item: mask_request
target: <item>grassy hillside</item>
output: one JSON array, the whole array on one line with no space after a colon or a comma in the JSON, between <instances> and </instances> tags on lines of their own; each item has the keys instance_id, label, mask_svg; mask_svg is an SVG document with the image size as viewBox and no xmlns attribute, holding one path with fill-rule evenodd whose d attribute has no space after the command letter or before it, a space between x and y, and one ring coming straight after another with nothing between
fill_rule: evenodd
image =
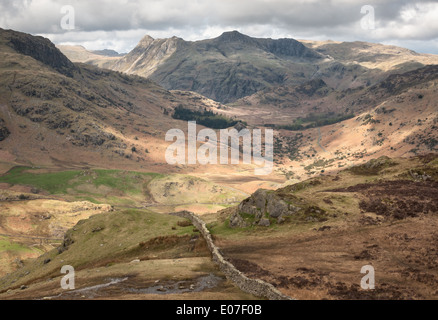
<instances>
[{"instance_id":1,"label":"grassy hillside","mask_svg":"<svg viewBox=\"0 0 438 320\"><path fill-rule=\"evenodd\" d=\"M59 247L34 260L29 261L19 270L0 279L0 298L7 299L49 298L54 299L103 299L107 298L126 299L197 299L202 296L206 299L252 299L252 297L243 293L227 281L210 259L204 240L185 219L155 213L145 210L121 210L102 215L97 215L80 222L66 233L63 244ZM63 265L73 266L76 274L75 283L76 291L66 291L61 289L59 283L62 275L60 271Z\"/></svg>"},{"instance_id":2,"label":"grassy hillside","mask_svg":"<svg viewBox=\"0 0 438 320\"><path fill-rule=\"evenodd\" d=\"M3 263L0 267L0 274L5 274L19 268L23 260L37 257L59 244L65 232L80 220L98 214L105 214L113 208L148 208L152 211L166 213L186 209L194 210L201 213L212 212L225 208L241 200L242 196L236 196L234 191L202 179L186 175L163 175L163 174L101 169L73 170L23 167L15 167L0 176L0 200L0 234L3 238L0 254Z\"/></svg>"}]
</instances>

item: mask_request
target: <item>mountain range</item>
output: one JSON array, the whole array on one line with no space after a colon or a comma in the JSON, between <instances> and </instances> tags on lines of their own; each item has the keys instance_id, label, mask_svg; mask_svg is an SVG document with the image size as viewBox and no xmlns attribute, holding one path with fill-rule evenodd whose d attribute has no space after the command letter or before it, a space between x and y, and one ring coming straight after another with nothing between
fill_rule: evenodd
<instances>
[{"instance_id":1,"label":"mountain range","mask_svg":"<svg viewBox=\"0 0 438 320\"><path fill-rule=\"evenodd\" d=\"M369 154L401 156L411 153L432 151L436 150L436 105L433 98L436 86L436 66L438 59L436 55L418 53L400 47L361 42L314 41L287 39L255 39L233 30L213 39L191 42L175 37L167 39L155 39L146 35L131 52L120 58L84 59L75 60L82 62L148 78L167 89L176 92L196 92L219 103L213 110L228 117L245 120L251 126L268 126L278 128L279 145L289 143L292 154L297 154L297 148L306 149L302 154L314 154L331 147L321 148L321 142L315 144L315 139L321 134L312 131L312 126L347 121L351 140L345 140L343 127L334 126L330 135L319 139L340 140L333 143L345 150L356 150L350 154ZM308 134L293 143L295 132L308 127ZM60 47L66 55L74 58L71 48ZM360 120L369 117L374 119L367 123ZM298 163L289 163L296 168ZM304 158L291 156L296 160ZM317 118L325 121L314 122Z\"/></svg>"},{"instance_id":2,"label":"mountain range","mask_svg":"<svg viewBox=\"0 0 438 320\"><path fill-rule=\"evenodd\" d=\"M181 123L164 114L164 110L183 104L204 108L217 104L205 98L196 98L192 95L184 95L167 91L150 80L141 77L128 75L83 64L74 64L65 56L48 39L8 30L0 30L1 77L0 128L3 152L12 158L25 163L49 163L66 160L81 163L102 163L102 157L117 166L126 162L137 165L136 161L143 163L162 163L163 159L154 151L157 145L163 145L161 134L174 127L181 126ZM72 158L73 154L82 155ZM135 147L135 154L130 150Z\"/></svg>"},{"instance_id":3,"label":"mountain range","mask_svg":"<svg viewBox=\"0 0 438 320\"><path fill-rule=\"evenodd\" d=\"M437 297L436 224L438 125L438 56L417 53L407 49L372 43L253 38L232 30L216 38L191 42L179 38L155 39L146 35L130 53L120 55L112 50L93 52L79 46L56 46L48 39L11 30L0 30L0 276L0 299L156 298L163 293L169 298L254 299L257 291L246 291L214 263L211 258L211 247L240 271L230 273L263 279L286 294L297 298L400 299ZM254 165L169 165L165 159L167 130L178 129L187 134L189 117L197 117L199 130L211 126L274 130L274 171L267 176L254 176ZM377 291L361 291L358 286L361 266L375 262L381 276ZM79 291L66 292L59 289L59 271L67 262L76 267ZM205 226L181 217L188 215L187 210L200 214Z\"/></svg>"},{"instance_id":4,"label":"mountain range","mask_svg":"<svg viewBox=\"0 0 438 320\"><path fill-rule=\"evenodd\" d=\"M117 59L99 61L95 59L78 59L67 49L63 52L77 62L85 62L125 73L138 75L149 78L169 90L183 90L196 92L221 103L230 103L261 91L283 86L287 87L301 85L316 79L323 79L331 88L343 90L372 85L382 80L390 74L411 71L427 64L437 63L436 56L416 53L402 48L359 42L347 43L298 41L293 39L262 39L249 37L233 30L213 39L191 42L175 37L167 39L155 39L146 35L133 50L126 55Z\"/></svg>"}]
</instances>

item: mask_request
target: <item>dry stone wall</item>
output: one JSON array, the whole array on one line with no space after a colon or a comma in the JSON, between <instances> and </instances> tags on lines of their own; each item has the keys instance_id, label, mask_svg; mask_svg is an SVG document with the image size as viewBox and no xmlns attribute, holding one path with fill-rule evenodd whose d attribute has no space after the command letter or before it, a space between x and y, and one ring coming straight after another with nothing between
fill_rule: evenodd
<instances>
[{"instance_id":1,"label":"dry stone wall","mask_svg":"<svg viewBox=\"0 0 438 320\"><path fill-rule=\"evenodd\" d=\"M250 279L237 269L236 269L234 265L225 260L218 247L214 243L210 233L206 226L205 222L198 216L191 212L185 211L181 212L173 213L170 214L172 215L188 219L192 222L194 226L198 229L205 239L212 256L213 261L218 264L220 269L230 281L234 283L243 291L254 295L254 296L266 298L270 300L293 300L292 298L282 293L271 284L259 279Z\"/></svg>"}]
</instances>

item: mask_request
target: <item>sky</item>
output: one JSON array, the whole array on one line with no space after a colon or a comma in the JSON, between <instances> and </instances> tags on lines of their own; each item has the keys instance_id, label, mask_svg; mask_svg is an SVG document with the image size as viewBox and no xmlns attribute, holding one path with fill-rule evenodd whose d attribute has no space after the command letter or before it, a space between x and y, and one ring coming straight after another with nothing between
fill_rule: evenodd
<instances>
[{"instance_id":1,"label":"sky","mask_svg":"<svg viewBox=\"0 0 438 320\"><path fill-rule=\"evenodd\" d=\"M0 27L47 37L56 44L82 45L90 50L113 49L120 53L126 53L133 49L143 36L149 35L155 38L166 38L175 36L191 41L217 37L226 31L236 30L250 36L262 38L288 38L313 40L364 41L401 46L418 52L438 54L438 1L374 0L327 0L323 1L305 0L92 0L0 0Z\"/></svg>"}]
</instances>

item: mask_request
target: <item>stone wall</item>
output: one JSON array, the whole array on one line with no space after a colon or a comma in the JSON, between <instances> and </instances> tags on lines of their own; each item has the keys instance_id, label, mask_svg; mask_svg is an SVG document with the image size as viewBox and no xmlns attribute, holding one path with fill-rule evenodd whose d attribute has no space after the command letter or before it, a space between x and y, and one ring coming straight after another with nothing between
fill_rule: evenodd
<instances>
[{"instance_id":1,"label":"stone wall","mask_svg":"<svg viewBox=\"0 0 438 320\"><path fill-rule=\"evenodd\" d=\"M205 239L212 255L212 260L219 265L220 270L224 273L227 278L238 286L243 291L254 295L254 296L266 298L270 300L293 300L293 299L277 290L273 285L261 280L248 278L233 265L229 262L225 260L218 247L213 242L211 235L204 222L200 217L191 212L185 211L181 211L183 212L171 213L171 215L189 219L197 229L198 229Z\"/></svg>"}]
</instances>

